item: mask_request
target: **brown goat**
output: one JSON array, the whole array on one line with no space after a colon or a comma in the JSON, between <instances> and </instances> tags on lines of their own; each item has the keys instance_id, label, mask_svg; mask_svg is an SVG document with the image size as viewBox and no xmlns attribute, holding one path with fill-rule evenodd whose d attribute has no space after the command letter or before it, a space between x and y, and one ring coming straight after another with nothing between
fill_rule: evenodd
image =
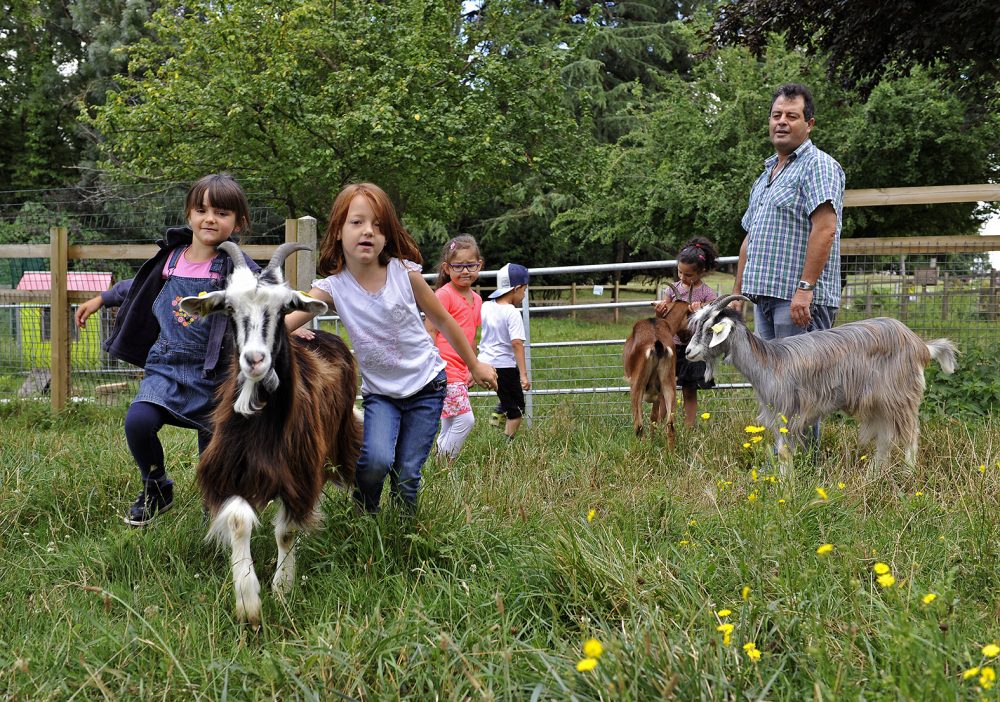
<instances>
[{"instance_id":1,"label":"brown goat","mask_svg":"<svg viewBox=\"0 0 1000 702\"><path fill-rule=\"evenodd\" d=\"M259 628L261 619L260 588L250 551L250 534L258 522L257 515L274 499L281 505L274 522L279 561L271 584L279 594L287 593L294 581L296 532L312 529L319 519L318 505L326 479L353 486L354 470L361 446L361 429L353 413L357 379L355 362L345 343L337 336L319 331L311 342L288 336L283 319L290 310L306 309L319 314L327 305L285 285L280 262L301 245L282 244L266 269L255 275L246 265L237 245L227 242L219 246L237 263L225 290L184 298L179 305L188 313L203 316L217 312L229 316L236 346L230 374L221 386L213 419L214 433L198 464L197 477L211 520L208 537L230 547L238 619Z\"/></svg>"},{"instance_id":2,"label":"brown goat","mask_svg":"<svg viewBox=\"0 0 1000 702\"><path fill-rule=\"evenodd\" d=\"M674 335L686 330L689 302L678 299L676 288L670 286L674 293L674 300L661 302L657 306L657 317L640 320L635 324L623 347L623 362L626 378L630 383L630 390L633 421L636 436L641 436L643 430L642 401L652 402L650 419L652 423L664 422L670 447L674 447L675 439L673 414L676 403L676 356L674 352Z\"/></svg>"}]
</instances>

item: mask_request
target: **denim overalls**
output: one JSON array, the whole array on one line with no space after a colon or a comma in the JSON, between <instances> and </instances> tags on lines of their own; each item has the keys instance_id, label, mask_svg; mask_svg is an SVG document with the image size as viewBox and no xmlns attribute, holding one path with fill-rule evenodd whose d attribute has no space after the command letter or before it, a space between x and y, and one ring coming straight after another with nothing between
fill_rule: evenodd
<instances>
[{"instance_id":1,"label":"denim overalls","mask_svg":"<svg viewBox=\"0 0 1000 702\"><path fill-rule=\"evenodd\" d=\"M154 302L152 310L159 324L160 330L157 340L149 351L144 368L145 374L133 403L146 402L162 406L178 419L199 430L210 431L209 416L213 407L218 379L204 377L204 366L207 350L210 324L199 322L179 308L181 298L221 288L224 257L218 257L212 262L210 270L213 278L190 278L174 276L173 272L185 247L178 247L168 258L168 277Z\"/></svg>"}]
</instances>

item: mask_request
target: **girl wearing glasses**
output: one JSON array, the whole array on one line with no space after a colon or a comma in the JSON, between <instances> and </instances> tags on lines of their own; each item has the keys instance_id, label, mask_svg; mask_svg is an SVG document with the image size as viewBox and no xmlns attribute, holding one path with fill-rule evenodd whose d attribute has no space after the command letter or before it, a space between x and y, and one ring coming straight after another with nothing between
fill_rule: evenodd
<instances>
[{"instance_id":1,"label":"girl wearing glasses","mask_svg":"<svg viewBox=\"0 0 1000 702\"><path fill-rule=\"evenodd\" d=\"M445 309L456 321L470 344L475 348L475 336L481 324L482 299L472 288L484 263L478 245L472 236L462 234L448 241L443 247L435 294ZM458 353L428 318L426 322L427 329L446 363L447 389L441 417L441 429L437 439L438 454L451 462L457 457L474 424L474 417L468 392L471 376L469 369Z\"/></svg>"}]
</instances>

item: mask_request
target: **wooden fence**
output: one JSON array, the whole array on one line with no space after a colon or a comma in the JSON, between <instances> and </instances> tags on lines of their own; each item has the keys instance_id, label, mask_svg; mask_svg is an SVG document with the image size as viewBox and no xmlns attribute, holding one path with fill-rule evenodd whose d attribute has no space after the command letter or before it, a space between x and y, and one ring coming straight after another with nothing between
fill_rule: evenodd
<instances>
[{"instance_id":1,"label":"wooden fence","mask_svg":"<svg viewBox=\"0 0 1000 702\"><path fill-rule=\"evenodd\" d=\"M146 260L156 253L155 245L69 245L67 228L55 227L50 230L50 244L0 245L0 259L49 258L52 284L48 293L27 291L3 290L3 297L19 303L42 303L51 306L51 341L52 345L50 391L52 410L58 412L64 408L69 398L70 378L70 305L87 300L93 293L68 293L67 274L70 260L96 259L111 260ZM1000 201L1000 185L982 184L976 185L941 186L859 190L847 190L843 206L848 207L990 201ZM849 256L871 251L874 243L902 257L908 254L985 251L1000 249L1000 241L995 242L987 237L929 237L862 239L842 239L841 256ZM286 277L293 288L306 288L315 275L315 255L317 240L316 220L311 217L285 220L285 242L302 242L312 249L285 261ZM247 245L243 249L256 260L270 259L276 245ZM615 285L610 293L616 301L621 290ZM571 285L571 297L575 297L576 285Z\"/></svg>"}]
</instances>

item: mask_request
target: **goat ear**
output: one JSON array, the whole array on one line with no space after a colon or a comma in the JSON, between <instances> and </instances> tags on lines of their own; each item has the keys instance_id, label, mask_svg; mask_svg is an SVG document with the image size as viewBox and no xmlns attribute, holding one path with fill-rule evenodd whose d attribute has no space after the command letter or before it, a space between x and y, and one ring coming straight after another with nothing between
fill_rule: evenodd
<instances>
[{"instance_id":1,"label":"goat ear","mask_svg":"<svg viewBox=\"0 0 1000 702\"><path fill-rule=\"evenodd\" d=\"M314 316L323 314L327 311L328 305L324 302L308 295L300 291L293 291L293 295L290 304L290 309L305 311Z\"/></svg>"},{"instance_id":2,"label":"goat ear","mask_svg":"<svg viewBox=\"0 0 1000 702\"><path fill-rule=\"evenodd\" d=\"M725 341L734 327L734 321L724 318L711 327L712 337L708 345L710 349Z\"/></svg>"},{"instance_id":3,"label":"goat ear","mask_svg":"<svg viewBox=\"0 0 1000 702\"><path fill-rule=\"evenodd\" d=\"M225 291L215 291L210 293L202 293L197 296L191 296L182 298L179 303L179 307L186 313L193 316L202 317L224 309L225 301Z\"/></svg>"}]
</instances>

